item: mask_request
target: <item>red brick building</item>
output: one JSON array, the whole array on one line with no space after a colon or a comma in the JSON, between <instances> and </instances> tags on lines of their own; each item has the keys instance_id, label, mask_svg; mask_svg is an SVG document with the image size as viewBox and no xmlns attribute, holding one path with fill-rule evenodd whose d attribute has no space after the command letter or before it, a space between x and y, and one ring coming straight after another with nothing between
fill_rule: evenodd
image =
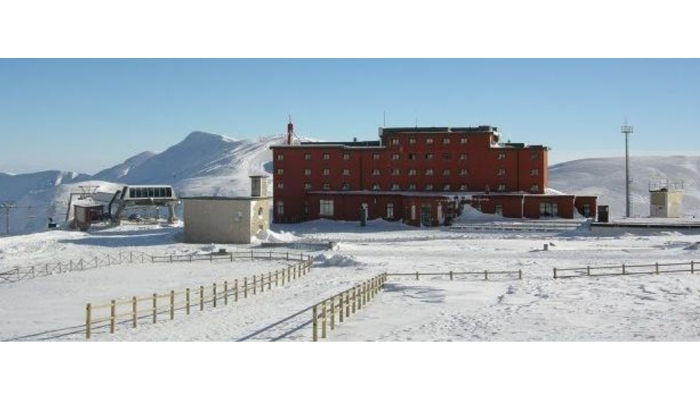
<instances>
[{"instance_id":1,"label":"red brick building","mask_svg":"<svg viewBox=\"0 0 700 400\"><path fill-rule=\"evenodd\" d=\"M294 142L291 123L287 145L272 146L274 183L273 218L276 223L290 223L323 218L358 221L365 212L367 219L401 220L408 224L432 226L445 223L460 213L462 203L470 203L484 212L501 214L507 217L524 218L558 217L573 218L575 208L580 215L594 216L597 198L593 196L551 195L544 193L548 183L548 147L518 143L500 143L498 128L489 126L450 128L445 127L379 128L379 141L325 142Z\"/></svg>"}]
</instances>

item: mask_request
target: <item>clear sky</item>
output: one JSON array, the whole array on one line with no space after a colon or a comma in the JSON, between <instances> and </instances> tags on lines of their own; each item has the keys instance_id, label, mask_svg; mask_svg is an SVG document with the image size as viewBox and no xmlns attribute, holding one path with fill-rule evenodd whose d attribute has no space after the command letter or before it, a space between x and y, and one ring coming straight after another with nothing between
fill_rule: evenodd
<instances>
[{"instance_id":1,"label":"clear sky","mask_svg":"<svg viewBox=\"0 0 700 400\"><path fill-rule=\"evenodd\" d=\"M619 130L626 117L635 130L629 140L632 153L693 154L700 148L700 60L696 59L0 59L0 171L16 173L56 169L93 173L116 164L144 150L161 151L183 139L191 131L200 130L244 139L283 133L290 113L298 134L322 140L375 139L386 112L386 126L449 126L495 125L502 131L504 140L551 146L551 163L583 157L624 155L624 137Z\"/></svg>"}]
</instances>

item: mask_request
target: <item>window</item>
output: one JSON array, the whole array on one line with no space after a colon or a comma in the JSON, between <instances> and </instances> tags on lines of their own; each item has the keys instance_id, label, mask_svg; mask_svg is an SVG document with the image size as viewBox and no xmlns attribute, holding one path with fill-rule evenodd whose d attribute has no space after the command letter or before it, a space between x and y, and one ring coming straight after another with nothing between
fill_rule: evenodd
<instances>
[{"instance_id":1,"label":"window","mask_svg":"<svg viewBox=\"0 0 700 400\"><path fill-rule=\"evenodd\" d=\"M387 203L386 214L386 218L389 219L393 219L394 217L394 204L392 203Z\"/></svg>"},{"instance_id":2,"label":"window","mask_svg":"<svg viewBox=\"0 0 700 400\"><path fill-rule=\"evenodd\" d=\"M330 184L328 183L323 183L323 190L326 191L330 190Z\"/></svg>"},{"instance_id":3,"label":"window","mask_svg":"<svg viewBox=\"0 0 700 400\"><path fill-rule=\"evenodd\" d=\"M380 154L378 153L373 153L373 160L379 160L380 158Z\"/></svg>"},{"instance_id":4,"label":"window","mask_svg":"<svg viewBox=\"0 0 700 400\"><path fill-rule=\"evenodd\" d=\"M503 206L500 204L496 204L494 213L497 215L502 216L503 214Z\"/></svg>"},{"instance_id":5,"label":"window","mask_svg":"<svg viewBox=\"0 0 700 400\"><path fill-rule=\"evenodd\" d=\"M443 169L442 174L444 176L449 176L451 173L450 169Z\"/></svg>"},{"instance_id":6,"label":"window","mask_svg":"<svg viewBox=\"0 0 700 400\"><path fill-rule=\"evenodd\" d=\"M409 184L408 189L410 191L416 191L416 185L414 184Z\"/></svg>"},{"instance_id":7,"label":"window","mask_svg":"<svg viewBox=\"0 0 700 400\"><path fill-rule=\"evenodd\" d=\"M371 188L371 190L380 190L380 185L376 183L374 183Z\"/></svg>"},{"instance_id":8,"label":"window","mask_svg":"<svg viewBox=\"0 0 700 400\"><path fill-rule=\"evenodd\" d=\"M426 184L425 189L423 190L428 191L432 191L433 189L433 185L431 184Z\"/></svg>"},{"instance_id":9,"label":"window","mask_svg":"<svg viewBox=\"0 0 700 400\"><path fill-rule=\"evenodd\" d=\"M535 168L533 170L532 168L530 172L531 176L538 176L539 174L539 169Z\"/></svg>"},{"instance_id":10,"label":"window","mask_svg":"<svg viewBox=\"0 0 700 400\"><path fill-rule=\"evenodd\" d=\"M507 171L503 168L499 168L498 171L497 175L500 176L505 176L506 172Z\"/></svg>"},{"instance_id":11,"label":"window","mask_svg":"<svg viewBox=\"0 0 700 400\"><path fill-rule=\"evenodd\" d=\"M467 144L468 142L468 138L460 138L460 144Z\"/></svg>"},{"instance_id":12,"label":"window","mask_svg":"<svg viewBox=\"0 0 700 400\"><path fill-rule=\"evenodd\" d=\"M350 189L350 184L348 183L343 183L342 188L342 190L347 191L351 190Z\"/></svg>"},{"instance_id":13,"label":"window","mask_svg":"<svg viewBox=\"0 0 700 400\"><path fill-rule=\"evenodd\" d=\"M307 153L305 153L304 156L304 160L311 160L311 154Z\"/></svg>"},{"instance_id":14,"label":"window","mask_svg":"<svg viewBox=\"0 0 700 400\"><path fill-rule=\"evenodd\" d=\"M380 175L380 173L379 169L373 169L372 174L373 175L378 176L376 175Z\"/></svg>"},{"instance_id":15,"label":"window","mask_svg":"<svg viewBox=\"0 0 700 400\"><path fill-rule=\"evenodd\" d=\"M282 182L278 183L277 184L277 189L284 189L284 183L280 183Z\"/></svg>"},{"instance_id":16,"label":"window","mask_svg":"<svg viewBox=\"0 0 700 400\"><path fill-rule=\"evenodd\" d=\"M451 139L449 138L443 138L443 144L449 144L451 143Z\"/></svg>"},{"instance_id":17,"label":"window","mask_svg":"<svg viewBox=\"0 0 700 400\"><path fill-rule=\"evenodd\" d=\"M541 202L540 205L540 216L545 218L550 217L554 217L558 216L558 207L557 203L549 203Z\"/></svg>"},{"instance_id":18,"label":"window","mask_svg":"<svg viewBox=\"0 0 700 400\"><path fill-rule=\"evenodd\" d=\"M499 160L502 160L506 158L506 154L503 152L499 152L498 157Z\"/></svg>"},{"instance_id":19,"label":"window","mask_svg":"<svg viewBox=\"0 0 700 400\"><path fill-rule=\"evenodd\" d=\"M264 211L262 207L259 207L258 212L258 217L260 218L264 217L263 216Z\"/></svg>"},{"instance_id":20,"label":"window","mask_svg":"<svg viewBox=\"0 0 700 400\"><path fill-rule=\"evenodd\" d=\"M409 169L408 175L411 176L415 176L416 174L416 169Z\"/></svg>"},{"instance_id":21,"label":"window","mask_svg":"<svg viewBox=\"0 0 700 400\"><path fill-rule=\"evenodd\" d=\"M414 220L416 219L416 207L415 205L411 205L411 219Z\"/></svg>"},{"instance_id":22,"label":"window","mask_svg":"<svg viewBox=\"0 0 700 400\"><path fill-rule=\"evenodd\" d=\"M591 208L590 204L584 204L583 207L583 216L587 218L589 218L591 215Z\"/></svg>"},{"instance_id":23,"label":"window","mask_svg":"<svg viewBox=\"0 0 700 400\"><path fill-rule=\"evenodd\" d=\"M409 140L409 144L416 144L416 139L414 138L410 138Z\"/></svg>"},{"instance_id":24,"label":"window","mask_svg":"<svg viewBox=\"0 0 700 400\"><path fill-rule=\"evenodd\" d=\"M277 160L279 161L283 161L284 159L284 155L282 154L278 154L276 157Z\"/></svg>"},{"instance_id":25,"label":"window","mask_svg":"<svg viewBox=\"0 0 700 400\"><path fill-rule=\"evenodd\" d=\"M539 185L537 184L532 184L530 187L530 191L533 192L539 192Z\"/></svg>"},{"instance_id":26,"label":"window","mask_svg":"<svg viewBox=\"0 0 700 400\"><path fill-rule=\"evenodd\" d=\"M427 176L432 176L433 174L433 169L426 169L425 174Z\"/></svg>"},{"instance_id":27,"label":"window","mask_svg":"<svg viewBox=\"0 0 700 400\"><path fill-rule=\"evenodd\" d=\"M433 155L432 153L428 153L425 155L425 159L427 160L431 160L433 159Z\"/></svg>"},{"instance_id":28,"label":"window","mask_svg":"<svg viewBox=\"0 0 700 400\"><path fill-rule=\"evenodd\" d=\"M243 212L241 211L237 211L235 216L234 218L234 222L242 222L243 216Z\"/></svg>"},{"instance_id":29,"label":"window","mask_svg":"<svg viewBox=\"0 0 700 400\"><path fill-rule=\"evenodd\" d=\"M305 169L304 171L304 175L311 175L311 169Z\"/></svg>"},{"instance_id":30,"label":"window","mask_svg":"<svg viewBox=\"0 0 700 400\"><path fill-rule=\"evenodd\" d=\"M426 144L433 144L433 138L427 138L426 140Z\"/></svg>"},{"instance_id":31,"label":"window","mask_svg":"<svg viewBox=\"0 0 700 400\"><path fill-rule=\"evenodd\" d=\"M312 186L311 183L304 183L304 189L307 190L311 190Z\"/></svg>"},{"instance_id":32,"label":"window","mask_svg":"<svg viewBox=\"0 0 700 400\"><path fill-rule=\"evenodd\" d=\"M466 184L462 184L461 186L460 184L459 190L462 191L468 191L468 186Z\"/></svg>"},{"instance_id":33,"label":"window","mask_svg":"<svg viewBox=\"0 0 700 400\"><path fill-rule=\"evenodd\" d=\"M451 157L452 156L448 153L443 153L442 156L443 160L449 160Z\"/></svg>"},{"instance_id":34,"label":"window","mask_svg":"<svg viewBox=\"0 0 700 400\"><path fill-rule=\"evenodd\" d=\"M392 155L392 160L399 160L400 157L399 154L395 154L397 153L393 154Z\"/></svg>"},{"instance_id":35,"label":"window","mask_svg":"<svg viewBox=\"0 0 700 400\"><path fill-rule=\"evenodd\" d=\"M324 168L326 169L323 169L323 175L326 176L330 175L330 170L328 168Z\"/></svg>"},{"instance_id":36,"label":"window","mask_svg":"<svg viewBox=\"0 0 700 400\"><path fill-rule=\"evenodd\" d=\"M391 190L394 191L399 191L400 189L400 185L395 183L391 185Z\"/></svg>"},{"instance_id":37,"label":"window","mask_svg":"<svg viewBox=\"0 0 700 400\"><path fill-rule=\"evenodd\" d=\"M319 210L320 208L319 215L322 216L327 216L332 217L334 214L334 207L333 200L319 200Z\"/></svg>"},{"instance_id":38,"label":"window","mask_svg":"<svg viewBox=\"0 0 700 400\"><path fill-rule=\"evenodd\" d=\"M392 175L396 176L399 175L400 175L400 169L393 169L392 171Z\"/></svg>"},{"instance_id":39,"label":"window","mask_svg":"<svg viewBox=\"0 0 700 400\"><path fill-rule=\"evenodd\" d=\"M539 159L539 153L535 152L532 152L530 155L530 159L533 160Z\"/></svg>"},{"instance_id":40,"label":"window","mask_svg":"<svg viewBox=\"0 0 700 400\"><path fill-rule=\"evenodd\" d=\"M323 156L323 160L329 160L330 158L330 154L328 153L324 153Z\"/></svg>"},{"instance_id":41,"label":"window","mask_svg":"<svg viewBox=\"0 0 700 400\"><path fill-rule=\"evenodd\" d=\"M504 192L502 191L506 191L506 185L504 184L498 184L497 189L497 191Z\"/></svg>"},{"instance_id":42,"label":"window","mask_svg":"<svg viewBox=\"0 0 700 400\"><path fill-rule=\"evenodd\" d=\"M343 175L350 175L350 170L348 169L343 169Z\"/></svg>"},{"instance_id":43,"label":"window","mask_svg":"<svg viewBox=\"0 0 700 400\"><path fill-rule=\"evenodd\" d=\"M451 185L449 184L444 184L443 187L443 191L450 191L451 189Z\"/></svg>"},{"instance_id":44,"label":"window","mask_svg":"<svg viewBox=\"0 0 700 400\"><path fill-rule=\"evenodd\" d=\"M459 157L459 160L467 160L467 154L463 153L461 153Z\"/></svg>"},{"instance_id":45,"label":"window","mask_svg":"<svg viewBox=\"0 0 700 400\"><path fill-rule=\"evenodd\" d=\"M459 171L460 176L466 176L468 173L467 169L460 169L460 173Z\"/></svg>"},{"instance_id":46,"label":"window","mask_svg":"<svg viewBox=\"0 0 700 400\"><path fill-rule=\"evenodd\" d=\"M284 202L282 201L278 201L277 204L277 212L278 216L283 216L284 214Z\"/></svg>"},{"instance_id":47,"label":"window","mask_svg":"<svg viewBox=\"0 0 700 400\"><path fill-rule=\"evenodd\" d=\"M343 156L343 160L349 160L350 158L350 154L348 153L344 153Z\"/></svg>"},{"instance_id":48,"label":"window","mask_svg":"<svg viewBox=\"0 0 700 400\"><path fill-rule=\"evenodd\" d=\"M282 168L278 169L277 170L277 174L279 175L283 175L284 173L284 169L280 169Z\"/></svg>"},{"instance_id":49,"label":"window","mask_svg":"<svg viewBox=\"0 0 700 400\"><path fill-rule=\"evenodd\" d=\"M399 140L398 138L394 138L391 140L391 144L397 145L399 144Z\"/></svg>"},{"instance_id":50,"label":"window","mask_svg":"<svg viewBox=\"0 0 700 400\"><path fill-rule=\"evenodd\" d=\"M414 153L409 153L408 155L408 159L411 160L416 160L417 158L416 154Z\"/></svg>"}]
</instances>

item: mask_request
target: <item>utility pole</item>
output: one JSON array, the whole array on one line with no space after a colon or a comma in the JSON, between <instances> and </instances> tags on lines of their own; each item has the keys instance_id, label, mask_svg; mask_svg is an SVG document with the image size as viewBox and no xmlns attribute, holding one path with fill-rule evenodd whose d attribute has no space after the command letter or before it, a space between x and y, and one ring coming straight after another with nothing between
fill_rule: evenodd
<instances>
[{"instance_id":1,"label":"utility pole","mask_svg":"<svg viewBox=\"0 0 700 400\"><path fill-rule=\"evenodd\" d=\"M0 201L0 210L2 210L5 212L6 226L6 233L8 236L10 232L9 227L9 216L11 211L15 209L16 209L16 205L14 201Z\"/></svg>"},{"instance_id":2,"label":"utility pole","mask_svg":"<svg viewBox=\"0 0 700 400\"><path fill-rule=\"evenodd\" d=\"M633 132L633 127L627 124L627 120L625 120L625 124L622 126L621 131L625 136L625 170L626 192L626 216L628 219L631 215L631 208L630 187L629 164L629 134Z\"/></svg>"}]
</instances>

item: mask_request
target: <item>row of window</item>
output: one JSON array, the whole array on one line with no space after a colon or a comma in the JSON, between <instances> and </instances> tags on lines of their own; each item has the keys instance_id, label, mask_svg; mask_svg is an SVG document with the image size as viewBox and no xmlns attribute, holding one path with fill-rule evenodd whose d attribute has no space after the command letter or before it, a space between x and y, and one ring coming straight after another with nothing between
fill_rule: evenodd
<instances>
[{"instance_id":1,"label":"row of window","mask_svg":"<svg viewBox=\"0 0 700 400\"><path fill-rule=\"evenodd\" d=\"M129 188L129 198L169 198L173 197L172 188L168 187L151 187L135 188L131 187L133 188Z\"/></svg>"},{"instance_id":2,"label":"row of window","mask_svg":"<svg viewBox=\"0 0 700 400\"><path fill-rule=\"evenodd\" d=\"M397 176L401 175L401 170L396 168L391 170L391 176ZM499 168L497 172L497 176L506 176L506 168ZM535 168L530 170L530 176L539 176L539 169ZM434 176L434 169L426 169L424 172L425 176ZM408 169L408 176L417 176L417 169ZM442 176L447 176L451 175L451 169L442 169ZM464 176L468 175L468 169L459 169L459 176ZM322 175L328 176L332 173L329 168L322 169ZM381 175L380 169L373 169L371 175L376 176ZM347 176L351 175L351 169L343 169L342 175ZM304 169L304 175L308 176L312 176L312 170L307 168L308 169ZM284 175L284 169L280 167L277 171L277 175Z\"/></svg>"},{"instance_id":3,"label":"row of window","mask_svg":"<svg viewBox=\"0 0 700 400\"><path fill-rule=\"evenodd\" d=\"M389 190L394 191L399 191L403 189L400 184L395 183L390 185ZM347 191L353 190L350 183L343 183L340 190ZM417 191L417 187L416 184L409 184L404 187L407 191ZM430 184L426 184L423 189L423 191L434 191L437 186ZM382 190L381 184L375 183L371 185L371 190L377 191ZM539 184L534 184L530 186L530 192L539 192ZM442 191L451 191L453 187L449 184L442 184ZM498 184L496 191L506 191L507 188L506 184ZM327 191L331 190L331 183L323 183L322 190ZM468 191L468 185L464 184L460 184L458 191ZM304 183L304 190L308 191L312 190L312 184L307 182L308 183ZM284 190L284 183L277 183L277 189Z\"/></svg>"},{"instance_id":4,"label":"row of window","mask_svg":"<svg viewBox=\"0 0 700 400\"><path fill-rule=\"evenodd\" d=\"M400 144L400 139L398 138L392 138L391 140L391 144L396 145ZM446 145L452 143L451 138L443 138L442 143ZM468 138L464 137L462 137L459 141L460 144L468 144ZM434 144L434 138L425 138L425 143L428 144ZM408 144L417 144L417 139L415 138L409 138Z\"/></svg>"},{"instance_id":5,"label":"row of window","mask_svg":"<svg viewBox=\"0 0 700 400\"><path fill-rule=\"evenodd\" d=\"M417 160L420 156L416 153L408 153L407 156L409 160ZM497 156L498 161L506 159L506 152L499 152ZM431 160L435 158L433 153L426 153L422 156L427 160ZM381 156L381 153L372 153L372 160L380 160ZM390 156L392 160L400 160L400 153L394 153ZM467 160L467 153L459 153L459 160ZM308 161L312 159L311 153L304 153L304 160ZM442 158L446 160L451 159L451 153L443 153ZM322 158L324 160L330 160L330 153L323 153ZM539 158L539 153L533 152L530 158L534 160ZM277 154L276 158L279 162L284 160L284 154ZM350 153L343 153L343 160L350 160Z\"/></svg>"}]
</instances>

